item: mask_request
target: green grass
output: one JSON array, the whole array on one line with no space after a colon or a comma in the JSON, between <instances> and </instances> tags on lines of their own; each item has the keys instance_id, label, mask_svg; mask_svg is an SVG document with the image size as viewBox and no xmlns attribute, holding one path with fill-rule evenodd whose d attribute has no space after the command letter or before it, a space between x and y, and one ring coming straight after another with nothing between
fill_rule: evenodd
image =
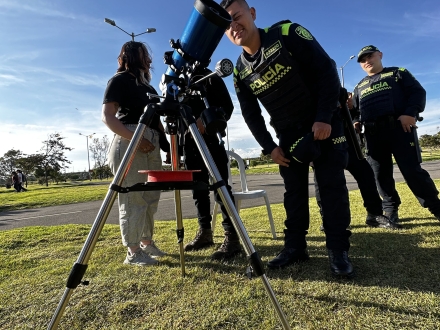
<instances>
[{"instance_id":1,"label":"green grass","mask_svg":"<svg viewBox=\"0 0 440 330\"><path fill-rule=\"evenodd\" d=\"M308 238L310 261L278 271L267 271L268 278L277 298L293 329L439 329L440 309L440 223L420 206L405 184L401 183L396 185L403 202L399 213L405 229L398 231L366 228L364 211L359 191L350 192L352 218L351 257L358 276L352 280L337 280L330 277L324 234L319 231L320 220L315 201L311 200L311 223ZM79 286L73 292L58 329L278 329L282 328L260 279L248 280L244 274L247 264L244 256L226 264L211 261L209 257L216 247L201 252L185 253L186 277L182 278L174 221L156 221L155 242L170 255L161 259L160 266L140 267L122 265L126 250L121 244L119 226L105 225L89 261L89 267L83 279L90 280L90 286ZM67 277L82 248L91 226L68 225L52 227L31 227L0 232L0 329L45 329L53 314L64 291ZM264 207L244 209L240 213L250 238L265 264L279 251L282 245L282 231L285 214L281 203L272 206L279 240L272 240ZM192 238L197 228L196 219L184 219L186 241ZM218 224L215 240L219 244L222 240L222 232Z\"/></svg>"},{"instance_id":2,"label":"green grass","mask_svg":"<svg viewBox=\"0 0 440 330\"><path fill-rule=\"evenodd\" d=\"M66 183L55 185L44 186L35 184L29 185L26 192L16 193L14 189L0 188L0 212L21 209L70 204L91 201L102 200L105 196L109 188L110 181L97 181L87 182L79 183Z\"/></svg>"}]
</instances>

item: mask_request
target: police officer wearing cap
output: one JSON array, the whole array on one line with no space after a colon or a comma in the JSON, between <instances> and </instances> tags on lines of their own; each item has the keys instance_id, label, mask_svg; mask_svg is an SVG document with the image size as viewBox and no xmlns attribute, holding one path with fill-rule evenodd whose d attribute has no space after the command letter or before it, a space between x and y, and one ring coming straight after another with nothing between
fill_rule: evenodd
<instances>
[{"instance_id":1,"label":"police officer wearing cap","mask_svg":"<svg viewBox=\"0 0 440 330\"><path fill-rule=\"evenodd\" d=\"M355 128L359 130L361 124L364 125L368 160L374 172L377 186L383 200L383 209L391 221L398 222L398 208L401 202L396 190L393 175L393 156L407 184L422 206L428 209L440 221L440 201L438 197L438 191L428 172L421 168L417 147L416 120L418 114L424 110L426 99L426 93L424 89L409 71L403 68L395 67L383 67L382 62L383 53L375 46L369 45L360 50L357 60L362 68L368 75L355 86L353 99L354 121Z\"/></svg>"},{"instance_id":2,"label":"police officer wearing cap","mask_svg":"<svg viewBox=\"0 0 440 330\"><path fill-rule=\"evenodd\" d=\"M280 167L280 173L283 178L285 187L284 204L286 212L284 248L276 257L268 262L268 267L273 269L285 267L295 263L309 259L307 248L306 237L309 226L309 201L308 188L309 162L313 160L321 194L326 230L326 241L332 274L339 276L352 276L354 272L348 253L350 245L349 240L351 233L347 228L350 223L349 201L344 172L347 162L347 145L337 105L340 85L338 75L334 68L330 58L309 31L300 25L286 20L264 29L257 28L254 22L256 18L256 9L249 6L245 0L223 0L220 5L226 9L233 19L231 26L225 33L232 43L242 47L243 51L238 60L234 72L234 82L243 117L253 135L263 149ZM270 116L271 122L277 133L279 144L275 142L268 130L259 105L259 100Z\"/></svg>"}]
</instances>

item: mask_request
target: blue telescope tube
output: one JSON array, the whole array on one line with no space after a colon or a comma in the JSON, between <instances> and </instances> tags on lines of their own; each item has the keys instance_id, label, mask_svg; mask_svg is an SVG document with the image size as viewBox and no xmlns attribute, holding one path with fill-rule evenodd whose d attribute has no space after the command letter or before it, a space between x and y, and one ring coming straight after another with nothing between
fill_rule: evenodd
<instances>
[{"instance_id":1,"label":"blue telescope tube","mask_svg":"<svg viewBox=\"0 0 440 330\"><path fill-rule=\"evenodd\" d=\"M217 3L211 0L196 0L194 4L194 8L190 16L186 26L179 41L182 50L196 61L203 63L208 62L222 37L226 28L230 26L232 19L228 12ZM185 59L175 50L172 55L172 60L174 67L180 70L185 67L188 61ZM179 77L169 66L165 74L170 76Z\"/></svg>"}]
</instances>

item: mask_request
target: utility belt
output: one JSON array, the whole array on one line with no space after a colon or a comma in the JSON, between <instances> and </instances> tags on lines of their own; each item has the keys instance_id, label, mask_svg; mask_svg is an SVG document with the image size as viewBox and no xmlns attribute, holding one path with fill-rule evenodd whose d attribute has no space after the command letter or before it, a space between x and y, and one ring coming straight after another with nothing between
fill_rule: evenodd
<instances>
[{"instance_id":1,"label":"utility belt","mask_svg":"<svg viewBox=\"0 0 440 330\"><path fill-rule=\"evenodd\" d=\"M378 117L375 121L367 122L362 123L370 134L374 134L382 130L392 130L400 126L401 126L401 124L399 120L397 120L398 116L392 115L386 115L388 116L384 116Z\"/></svg>"}]
</instances>

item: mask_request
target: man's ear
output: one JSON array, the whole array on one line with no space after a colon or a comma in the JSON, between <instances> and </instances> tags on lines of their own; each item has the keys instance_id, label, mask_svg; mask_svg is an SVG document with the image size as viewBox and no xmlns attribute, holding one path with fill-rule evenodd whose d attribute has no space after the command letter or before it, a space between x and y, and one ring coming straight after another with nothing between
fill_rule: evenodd
<instances>
[{"instance_id":1,"label":"man's ear","mask_svg":"<svg viewBox=\"0 0 440 330\"><path fill-rule=\"evenodd\" d=\"M380 59L382 59L383 55L382 51L381 53L380 51Z\"/></svg>"},{"instance_id":2,"label":"man's ear","mask_svg":"<svg viewBox=\"0 0 440 330\"><path fill-rule=\"evenodd\" d=\"M256 19L256 9L254 7L250 7L250 10L251 16L255 22Z\"/></svg>"}]
</instances>

